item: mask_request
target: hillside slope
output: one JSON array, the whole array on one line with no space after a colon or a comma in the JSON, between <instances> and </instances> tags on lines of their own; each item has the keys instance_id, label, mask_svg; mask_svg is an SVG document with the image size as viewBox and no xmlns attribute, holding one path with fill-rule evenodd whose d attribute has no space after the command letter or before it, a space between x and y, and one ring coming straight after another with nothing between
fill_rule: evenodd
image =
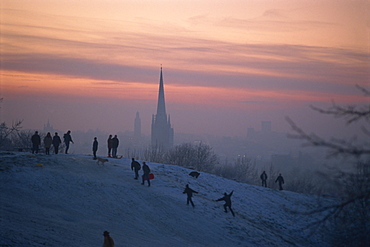
<instances>
[{"instance_id":1,"label":"hillside slope","mask_svg":"<svg viewBox=\"0 0 370 247\"><path fill-rule=\"evenodd\" d=\"M34 156L21 153L0 155L1 211L1 227L0 246L101 246L103 242L102 232L106 230L110 232L118 247L123 246L328 246L324 231L317 231L312 236L310 231L304 229L307 223L313 220L311 216L292 213L291 211L304 211L314 208L316 201L314 197L239 183L209 174L203 173L196 179L189 176L190 170L176 166L148 163L155 176L151 187L140 185L141 181L133 179L134 175L130 167L131 159L112 159L104 166L98 166L91 156L81 155L40 155ZM234 190L232 201L236 217L223 211L223 202L214 202L225 193ZM187 182L198 193L194 197L195 208L186 205L186 196L182 193Z\"/></svg>"}]
</instances>

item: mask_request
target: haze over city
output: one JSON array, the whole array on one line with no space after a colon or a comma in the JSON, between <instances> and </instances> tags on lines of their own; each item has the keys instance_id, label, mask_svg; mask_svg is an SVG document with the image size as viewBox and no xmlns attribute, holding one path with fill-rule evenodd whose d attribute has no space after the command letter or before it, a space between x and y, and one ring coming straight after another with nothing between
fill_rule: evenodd
<instances>
[{"instance_id":1,"label":"haze over city","mask_svg":"<svg viewBox=\"0 0 370 247\"><path fill-rule=\"evenodd\" d=\"M284 117L289 117L307 131L327 135L335 135L349 129L341 122L313 111L310 106L329 107L333 100L336 104L353 105L367 102L355 85L369 87L369 1L354 1L243 1L239 0L223 1L133 1L119 0L103 1L99 0L79 1L30 1L6 0L1 2L1 105L0 112L1 122L9 123L22 118L24 128L39 129L48 121L58 130L100 130L114 133L133 129L135 113L140 112L143 133L149 136L151 119L156 110L160 69L163 68L163 75L167 112L176 133L208 134L224 136L235 136L246 135L248 128L259 129L262 121L271 121L273 131L286 132L290 129Z\"/></svg>"}]
</instances>

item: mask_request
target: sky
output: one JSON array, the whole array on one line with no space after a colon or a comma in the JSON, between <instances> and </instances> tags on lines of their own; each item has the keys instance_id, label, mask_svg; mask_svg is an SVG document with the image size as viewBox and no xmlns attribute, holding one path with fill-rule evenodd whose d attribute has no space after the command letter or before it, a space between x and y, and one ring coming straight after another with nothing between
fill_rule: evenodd
<instances>
[{"instance_id":1,"label":"sky","mask_svg":"<svg viewBox=\"0 0 370 247\"><path fill-rule=\"evenodd\" d=\"M285 117L289 117L301 127L318 134L342 132L342 123L337 125L337 121L313 111L309 106L330 107L333 103L347 105L362 105L369 102L356 87L357 84L369 90L370 82L370 5L369 1L344 1L338 0L308 1L278 0L182 1L158 0L154 1L108 0L55 1L37 0L6 0L1 2L0 41L1 56L0 77L1 87L0 120L9 124L21 119L25 128L40 129L49 121L58 130L80 130L97 129L114 133L133 129L136 112L140 114L143 133L149 135L152 115L156 113L160 71L162 66L167 112L176 133L211 134L229 136L244 136L250 127L260 130L261 121L271 121L273 131L284 132L290 129Z\"/></svg>"}]
</instances>

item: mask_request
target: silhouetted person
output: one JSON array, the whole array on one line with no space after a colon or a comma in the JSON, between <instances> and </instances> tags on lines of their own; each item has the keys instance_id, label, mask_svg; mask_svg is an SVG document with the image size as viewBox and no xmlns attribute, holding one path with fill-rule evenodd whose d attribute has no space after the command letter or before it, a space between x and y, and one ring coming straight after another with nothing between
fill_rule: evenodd
<instances>
[{"instance_id":1,"label":"silhouetted person","mask_svg":"<svg viewBox=\"0 0 370 247\"><path fill-rule=\"evenodd\" d=\"M50 132L48 132L43 141L44 141L45 153L47 155L51 154L50 153L50 148L52 144L52 142L53 140L51 135Z\"/></svg>"},{"instance_id":2,"label":"silhouetted person","mask_svg":"<svg viewBox=\"0 0 370 247\"><path fill-rule=\"evenodd\" d=\"M225 201L224 208L225 213L227 213L227 206L230 210L230 211L235 218L235 215L231 207L231 197L233 193L233 191L229 194L228 194L225 192L223 197L219 199L215 200L218 201Z\"/></svg>"},{"instance_id":3,"label":"silhouetted person","mask_svg":"<svg viewBox=\"0 0 370 247\"><path fill-rule=\"evenodd\" d=\"M141 166L139 162L138 162L133 158L132 157L131 167L132 171L133 169L135 173L135 178L133 179L138 179L139 175L138 173L141 168Z\"/></svg>"},{"instance_id":4,"label":"silhouetted person","mask_svg":"<svg viewBox=\"0 0 370 247\"><path fill-rule=\"evenodd\" d=\"M141 183L143 186L146 179L148 183L148 186L150 186L150 179L149 175L150 173L150 169L148 165L144 162L143 161L143 165L142 168L143 170L142 183Z\"/></svg>"},{"instance_id":5,"label":"silhouetted person","mask_svg":"<svg viewBox=\"0 0 370 247\"><path fill-rule=\"evenodd\" d=\"M37 154L38 154L39 148L40 143L41 145L41 139L38 133L38 131L35 131L34 136L33 134L31 138L32 146L32 154L36 153Z\"/></svg>"},{"instance_id":6,"label":"silhouetted person","mask_svg":"<svg viewBox=\"0 0 370 247\"><path fill-rule=\"evenodd\" d=\"M113 158L117 158L117 149L119 145L119 141L116 134L113 139L112 137L112 154Z\"/></svg>"},{"instance_id":7,"label":"silhouetted person","mask_svg":"<svg viewBox=\"0 0 370 247\"><path fill-rule=\"evenodd\" d=\"M192 207L195 207L193 202L192 199L193 193L197 193L199 192L195 191L189 187L189 185L187 184L183 193L183 194L187 194L187 205L189 205L189 201L191 203Z\"/></svg>"},{"instance_id":8,"label":"silhouetted person","mask_svg":"<svg viewBox=\"0 0 370 247\"><path fill-rule=\"evenodd\" d=\"M265 172L264 170L263 172L260 176L260 177L262 181L262 185L263 187L267 187L267 179L268 177L266 173Z\"/></svg>"},{"instance_id":9,"label":"silhouetted person","mask_svg":"<svg viewBox=\"0 0 370 247\"><path fill-rule=\"evenodd\" d=\"M55 154L58 154L59 148L60 143L61 145L61 138L59 137L57 132L55 132L55 137L54 135L52 143L54 147L54 150Z\"/></svg>"},{"instance_id":10,"label":"silhouetted person","mask_svg":"<svg viewBox=\"0 0 370 247\"><path fill-rule=\"evenodd\" d=\"M282 184L284 184L284 180L281 174L279 174L279 175L275 181L275 183L278 182L279 184L279 190L283 190Z\"/></svg>"},{"instance_id":11,"label":"silhouetted person","mask_svg":"<svg viewBox=\"0 0 370 247\"><path fill-rule=\"evenodd\" d=\"M108 152L108 157L111 157L111 152L113 144L112 135L109 135L107 142Z\"/></svg>"},{"instance_id":12,"label":"silhouetted person","mask_svg":"<svg viewBox=\"0 0 370 247\"><path fill-rule=\"evenodd\" d=\"M93 146L93 148L92 149L94 158L92 159L96 160L97 158L96 153L98 149L98 144L97 137L94 137Z\"/></svg>"},{"instance_id":13,"label":"silhouetted person","mask_svg":"<svg viewBox=\"0 0 370 247\"><path fill-rule=\"evenodd\" d=\"M103 234L104 238L104 242L102 247L114 247L114 242L111 236L110 236L108 231L104 231Z\"/></svg>"},{"instance_id":14,"label":"silhouetted person","mask_svg":"<svg viewBox=\"0 0 370 247\"><path fill-rule=\"evenodd\" d=\"M74 143L70 134L72 132L69 130L68 129L67 133L63 134L65 135L63 136L65 145L66 145L65 154L69 154L68 153L70 142Z\"/></svg>"}]
</instances>

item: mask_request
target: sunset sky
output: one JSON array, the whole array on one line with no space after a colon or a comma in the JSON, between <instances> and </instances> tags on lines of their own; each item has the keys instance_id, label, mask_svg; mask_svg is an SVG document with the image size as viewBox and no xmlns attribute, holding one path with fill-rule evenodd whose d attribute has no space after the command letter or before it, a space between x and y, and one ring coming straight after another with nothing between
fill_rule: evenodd
<instances>
[{"instance_id":1,"label":"sunset sky","mask_svg":"<svg viewBox=\"0 0 370 247\"><path fill-rule=\"evenodd\" d=\"M166 107L176 133L217 134L226 136L245 135L249 126L259 130L261 121L272 121L273 131L286 131L290 129L284 117L289 116L298 124L310 131L324 133L333 131L333 120L314 111L309 106L329 107L332 103L350 105L368 103L368 98L363 97L356 85L370 89L370 1L332 0L280 0L189 0L185 1L175 0L57 0L6 0L0 2L1 74L1 121L9 124L13 121L23 119L24 128L41 129L48 120L56 128L62 130L79 130L98 129L114 133L133 129L135 114L139 111L142 122L142 131L149 135L152 115L156 113L160 70L163 66Z\"/></svg>"}]
</instances>

